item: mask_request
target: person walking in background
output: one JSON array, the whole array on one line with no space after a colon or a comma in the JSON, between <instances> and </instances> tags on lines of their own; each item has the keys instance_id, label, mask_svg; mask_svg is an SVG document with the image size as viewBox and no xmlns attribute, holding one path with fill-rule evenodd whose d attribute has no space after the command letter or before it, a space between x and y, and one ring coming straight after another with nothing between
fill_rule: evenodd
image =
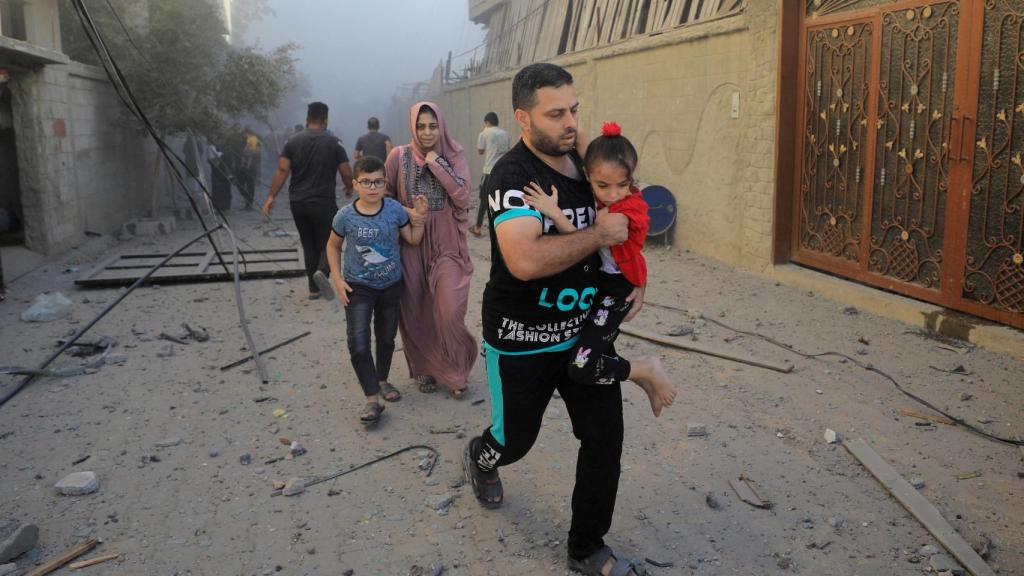
<instances>
[{"instance_id":1,"label":"person walking in background","mask_svg":"<svg viewBox=\"0 0 1024 576\"><path fill-rule=\"evenodd\" d=\"M506 131L498 127L499 123L497 114L493 111L487 113L484 118L484 129L479 133L477 147L479 154L484 156L481 181L479 191L479 203L475 225L470 228L470 232L478 237L482 237L482 223L487 210L487 196L489 192L488 177L499 158L508 151L510 144L509 137Z\"/></svg>"},{"instance_id":2,"label":"person walking in background","mask_svg":"<svg viewBox=\"0 0 1024 576\"><path fill-rule=\"evenodd\" d=\"M255 183L260 170L262 149L262 143L258 136L247 126L243 134L243 144L241 158L238 173L238 177L242 195L245 200L245 209L249 210L253 206L255 190Z\"/></svg>"},{"instance_id":3,"label":"person walking in background","mask_svg":"<svg viewBox=\"0 0 1024 576\"><path fill-rule=\"evenodd\" d=\"M291 173L291 179L289 188L290 206L303 249L310 299L320 298L320 292L313 275L319 270L325 275L329 274L324 253L330 235L332 220L338 209L335 193L336 175L341 174L346 197L351 196L352 182L352 173L347 154L339 139L327 133L328 115L328 106L321 102L314 102L308 105L306 129L292 136L282 150L267 198L260 212L267 217L270 213L276 197Z\"/></svg>"},{"instance_id":4,"label":"person walking in background","mask_svg":"<svg viewBox=\"0 0 1024 576\"><path fill-rule=\"evenodd\" d=\"M391 139L385 134L379 132L380 124L379 119L375 117L370 117L367 122L368 132L358 138L354 149L355 159L358 160L364 156L374 156L382 160L386 159L393 147Z\"/></svg>"},{"instance_id":5,"label":"person walking in background","mask_svg":"<svg viewBox=\"0 0 1024 576\"><path fill-rule=\"evenodd\" d=\"M387 191L405 206L412 207L412 199L421 194L428 200L428 214L423 241L419 246L402 245L402 258L404 282L400 319L400 327L404 351L410 371L421 392L434 392L438 382L457 398L463 397L477 354L476 339L465 326L471 276L473 271L467 243L468 212L471 184L469 169L461 146L449 134L440 108L435 103L419 102L410 109L409 122L413 140L407 145L395 147L388 156L386 164Z\"/></svg>"}]
</instances>

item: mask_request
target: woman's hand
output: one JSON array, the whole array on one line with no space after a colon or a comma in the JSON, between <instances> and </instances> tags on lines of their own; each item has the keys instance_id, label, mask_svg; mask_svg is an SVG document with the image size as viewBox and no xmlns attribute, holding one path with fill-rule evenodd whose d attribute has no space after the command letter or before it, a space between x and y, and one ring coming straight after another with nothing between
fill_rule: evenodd
<instances>
[{"instance_id":1,"label":"woman's hand","mask_svg":"<svg viewBox=\"0 0 1024 576\"><path fill-rule=\"evenodd\" d=\"M439 156L435 151L431 150L426 154L425 159L426 163L431 163L435 161Z\"/></svg>"},{"instance_id":2,"label":"woman's hand","mask_svg":"<svg viewBox=\"0 0 1024 576\"><path fill-rule=\"evenodd\" d=\"M558 192L556 187L551 185L551 195L545 194L538 184L531 182L525 188L526 195L523 199L527 204L536 209L543 215L553 220L564 217L558 205Z\"/></svg>"},{"instance_id":3,"label":"woman's hand","mask_svg":"<svg viewBox=\"0 0 1024 576\"><path fill-rule=\"evenodd\" d=\"M417 214L425 217L428 211L428 201L424 195L415 195L412 200L413 206L413 211Z\"/></svg>"}]
</instances>

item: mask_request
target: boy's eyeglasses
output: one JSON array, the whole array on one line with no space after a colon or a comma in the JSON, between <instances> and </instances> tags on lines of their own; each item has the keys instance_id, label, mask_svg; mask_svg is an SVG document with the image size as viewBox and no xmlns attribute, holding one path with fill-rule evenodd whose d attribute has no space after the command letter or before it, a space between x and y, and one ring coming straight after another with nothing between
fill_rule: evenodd
<instances>
[{"instance_id":1,"label":"boy's eyeglasses","mask_svg":"<svg viewBox=\"0 0 1024 576\"><path fill-rule=\"evenodd\" d=\"M355 181L359 184L364 187L369 189L373 189L377 188L384 187L386 183L386 179L376 179L372 180L368 179L362 179Z\"/></svg>"}]
</instances>

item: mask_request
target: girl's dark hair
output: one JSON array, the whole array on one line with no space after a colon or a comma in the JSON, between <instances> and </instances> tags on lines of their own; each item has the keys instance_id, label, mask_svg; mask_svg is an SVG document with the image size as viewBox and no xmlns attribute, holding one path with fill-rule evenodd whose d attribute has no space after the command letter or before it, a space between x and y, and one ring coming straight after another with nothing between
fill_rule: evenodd
<instances>
[{"instance_id":1,"label":"girl's dark hair","mask_svg":"<svg viewBox=\"0 0 1024 576\"><path fill-rule=\"evenodd\" d=\"M428 113L437 120L437 116L433 109L429 106L424 104L419 109L417 112L417 118L424 113Z\"/></svg>"},{"instance_id":2,"label":"girl's dark hair","mask_svg":"<svg viewBox=\"0 0 1024 576\"><path fill-rule=\"evenodd\" d=\"M634 147L626 137L620 135L616 136L606 136L602 135L594 139L588 146L584 160L584 166L588 171L599 162L608 162L617 164L626 170L628 178L632 181L638 161L638 155Z\"/></svg>"}]
</instances>

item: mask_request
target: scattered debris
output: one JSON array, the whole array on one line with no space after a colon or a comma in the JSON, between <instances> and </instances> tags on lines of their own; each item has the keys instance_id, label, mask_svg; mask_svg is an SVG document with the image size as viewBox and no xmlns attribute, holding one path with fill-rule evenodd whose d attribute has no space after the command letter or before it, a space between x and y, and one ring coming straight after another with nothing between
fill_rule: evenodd
<instances>
[{"instance_id":1,"label":"scattered debris","mask_svg":"<svg viewBox=\"0 0 1024 576\"><path fill-rule=\"evenodd\" d=\"M297 441L292 441L290 445L290 452L293 457L297 457L306 454L307 450Z\"/></svg>"},{"instance_id":2,"label":"scattered debris","mask_svg":"<svg viewBox=\"0 0 1024 576\"><path fill-rule=\"evenodd\" d=\"M841 529L845 527L847 523L845 517L839 515L828 518L828 521L831 527L837 530Z\"/></svg>"},{"instance_id":3,"label":"scattered debris","mask_svg":"<svg viewBox=\"0 0 1024 576\"><path fill-rule=\"evenodd\" d=\"M946 369L937 367L933 365L929 365L930 368L937 371L947 373L959 375L970 375L974 373L966 368L961 364L959 364L951 369Z\"/></svg>"},{"instance_id":4,"label":"scattered debris","mask_svg":"<svg viewBox=\"0 0 1024 576\"><path fill-rule=\"evenodd\" d=\"M471 405L477 405L481 404L486 401L485 400L484 398L478 398L480 399L473 400L471 403Z\"/></svg>"},{"instance_id":5,"label":"scattered debris","mask_svg":"<svg viewBox=\"0 0 1024 576\"><path fill-rule=\"evenodd\" d=\"M76 466L90 459L91 455L85 455L73 461L71 465Z\"/></svg>"},{"instance_id":6,"label":"scattered debris","mask_svg":"<svg viewBox=\"0 0 1024 576\"><path fill-rule=\"evenodd\" d=\"M273 396L265 395L263 396L254 397L253 400L254 403L260 403L276 399Z\"/></svg>"},{"instance_id":7,"label":"scattered debris","mask_svg":"<svg viewBox=\"0 0 1024 576\"><path fill-rule=\"evenodd\" d=\"M751 479L742 473L739 478L734 480L729 481L730 485L742 501L759 508L766 509L771 509L771 502L765 498L761 497L755 487L755 485Z\"/></svg>"},{"instance_id":8,"label":"scattered debris","mask_svg":"<svg viewBox=\"0 0 1024 576\"><path fill-rule=\"evenodd\" d=\"M73 472L66 476L54 486L61 495L83 495L92 493L98 490L99 486L98 478L95 472L89 471Z\"/></svg>"},{"instance_id":9,"label":"scattered debris","mask_svg":"<svg viewBox=\"0 0 1024 576\"><path fill-rule=\"evenodd\" d=\"M63 553L57 557L27 573L26 576L43 576L57 570L78 557L88 552L98 545L98 540L90 538Z\"/></svg>"},{"instance_id":10,"label":"scattered debris","mask_svg":"<svg viewBox=\"0 0 1024 576\"><path fill-rule=\"evenodd\" d=\"M324 476L312 478L304 483L307 488L348 474L414 449L421 449L428 450L435 457L431 459L431 465L427 472L427 476L431 475L433 467L438 455L436 449L425 445L410 445L388 454L349 468L349 469ZM271 496L278 496L282 492L274 491Z\"/></svg>"},{"instance_id":11,"label":"scattered debris","mask_svg":"<svg viewBox=\"0 0 1024 576\"><path fill-rule=\"evenodd\" d=\"M649 558L645 558L645 562L653 566L660 568L669 568L674 566L674 563L670 561L659 561Z\"/></svg>"},{"instance_id":12,"label":"scattered debris","mask_svg":"<svg viewBox=\"0 0 1024 576\"><path fill-rule=\"evenodd\" d=\"M956 423L951 420L941 417L924 414L910 410L900 409L899 415L928 421L955 427Z\"/></svg>"},{"instance_id":13,"label":"scattered debris","mask_svg":"<svg viewBox=\"0 0 1024 576\"><path fill-rule=\"evenodd\" d=\"M243 453L239 458L240 464L244 466L251 464L252 460L252 455L249 453Z\"/></svg>"},{"instance_id":14,"label":"scattered debris","mask_svg":"<svg viewBox=\"0 0 1024 576\"><path fill-rule=\"evenodd\" d=\"M941 553L933 554L929 559L929 566L932 571L938 573L947 573L953 576L964 576L964 569L956 563L948 555Z\"/></svg>"},{"instance_id":15,"label":"scattered debris","mask_svg":"<svg viewBox=\"0 0 1024 576\"><path fill-rule=\"evenodd\" d=\"M173 346L169 345L166 345L159 350L155 355L159 358L166 358L173 357L175 354Z\"/></svg>"},{"instance_id":16,"label":"scattered debris","mask_svg":"<svg viewBox=\"0 0 1024 576\"><path fill-rule=\"evenodd\" d=\"M197 342L204 342L208 341L210 337L208 331L202 327L194 328L184 321L181 326L191 338Z\"/></svg>"},{"instance_id":17,"label":"scattered debris","mask_svg":"<svg viewBox=\"0 0 1024 576\"><path fill-rule=\"evenodd\" d=\"M823 435L826 442L830 444L834 444L839 440L838 435L833 429L826 428Z\"/></svg>"},{"instance_id":18,"label":"scattered debris","mask_svg":"<svg viewBox=\"0 0 1024 576\"><path fill-rule=\"evenodd\" d=\"M438 428L432 427L428 430L432 434L452 434L457 433L460 429L457 427Z\"/></svg>"},{"instance_id":19,"label":"scattered debris","mask_svg":"<svg viewBox=\"0 0 1024 576\"><path fill-rule=\"evenodd\" d=\"M70 314L74 303L70 300L59 291L53 292L45 292L38 295L31 306L20 314L21 320L28 322L48 322L63 318Z\"/></svg>"},{"instance_id":20,"label":"scattered debris","mask_svg":"<svg viewBox=\"0 0 1024 576\"><path fill-rule=\"evenodd\" d=\"M966 392L961 392L959 397L961 401L967 401L971 400L974 396L970 393Z\"/></svg>"},{"instance_id":21,"label":"scattered debris","mask_svg":"<svg viewBox=\"0 0 1024 576\"><path fill-rule=\"evenodd\" d=\"M705 496L705 502L708 507L714 510L720 509L720 505L717 499L712 492L708 492Z\"/></svg>"},{"instance_id":22,"label":"scattered debris","mask_svg":"<svg viewBox=\"0 0 1024 576\"><path fill-rule=\"evenodd\" d=\"M302 478L293 477L286 481L284 485L281 489L281 494L284 496L292 496L300 494L305 491L305 483Z\"/></svg>"},{"instance_id":23,"label":"scattered debris","mask_svg":"<svg viewBox=\"0 0 1024 576\"><path fill-rule=\"evenodd\" d=\"M981 558L987 560L991 554L992 542L988 537L983 535L984 541L980 544L974 547L975 551L978 553Z\"/></svg>"},{"instance_id":24,"label":"scattered debris","mask_svg":"<svg viewBox=\"0 0 1024 576\"><path fill-rule=\"evenodd\" d=\"M915 489L920 490L924 488L926 484L922 478L918 477L910 478L910 483Z\"/></svg>"},{"instance_id":25,"label":"scattered debris","mask_svg":"<svg viewBox=\"0 0 1024 576\"><path fill-rule=\"evenodd\" d=\"M443 511L447 512L448 507L450 507L453 501L453 497L451 493L446 493L426 498L426 505L439 513Z\"/></svg>"},{"instance_id":26,"label":"scattered debris","mask_svg":"<svg viewBox=\"0 0 1024 576\"><path fill-rule=\"evenodd\" d=\"M167 448L176 446L182 443L182 439L179 437L171 437L155 442L155 447L160 448Z\"/></svg>"},{"instance_id":27,"label":"scattered debris","mask_svg":"<svg viewBox=\"0 0 1024 576\"><path fill-rule=\"evenodd\" d=\"M172 335L165 332L161 332L158 337L161 339L165 340L182 345L187 345L190 343L188 339L177 336Z\"/></svg>"},{"instance_id":28,"label":"scattered debris","mask_svg":"<svg viewBox=\"0 0 1024 576\"><path fill-rule=\"evenodd\" d=\"M858 439L844 443L848 451L867 468L876 479L948 550L975 576L994 576L994 572L985 562L957 533L940 514L937 509L905 480L862 439Z\"/></svg>"},{"instance_id":29,"label":"scattered debris","mask_svg":"<svg viewBox=\"0 0 1024 576\"><path fill-rule=\"evenodd\" d=\"M696 332L693 325L684 323L676 326L670 329L666 334L672 336L680 337L681 336L693 335Z\"/></svg>"},{"instance_id":30,"label":"scattered debris","mask_svg":"<svg viewBox=\"0 0 1024 576\"><path fill-rule=\"evenodd\" d=\"M687 425L687 437L700 437L707 436L707 431L705 425L700 423L691 423Z\"/></svg>"},{"instance_id":31,"label":"scattered debris","mask_svg":"<svg viewBox=\"0 0 1024 576\"><path fill-rule=\"evenodd\" d=\"M37 526L33 524L26 524L15 522L11 522L0 528L0 564L14 559L35 547L38 540L39 531Z\"/></svg>"},{"instance_id":32,"label":"scattered debris","mask_svg":"<svg viewBox=\"0 0 1024 576\"><path fill-rule=\"evenodd\" d=\"M272 415L278 418L287 417L288 413L287 411L281 408L277 408L272 411Z\"/></svg>"},{"instance_id":33,"label":"scattered debris","mask_svg":"<svg viewBox=\"0 0 1024 576\"><path fill-rule=\"evenodd\" d=\"M982 476L982 474L979 470L966 473L955 476L959 480L967 480L977 478Z\"/></svg>"},{"instance_id":34,"label":"scattered debris","mask_svg":"<svg viewBox=\"0 0 1024 576\"><path fill-rule=\"evenodd\" d=\"M847 306L843 308L843 313L846 315L851 315L849 316L858 315L859 311L856 307L852 306Z\"/></svg>"}]
</instances>

